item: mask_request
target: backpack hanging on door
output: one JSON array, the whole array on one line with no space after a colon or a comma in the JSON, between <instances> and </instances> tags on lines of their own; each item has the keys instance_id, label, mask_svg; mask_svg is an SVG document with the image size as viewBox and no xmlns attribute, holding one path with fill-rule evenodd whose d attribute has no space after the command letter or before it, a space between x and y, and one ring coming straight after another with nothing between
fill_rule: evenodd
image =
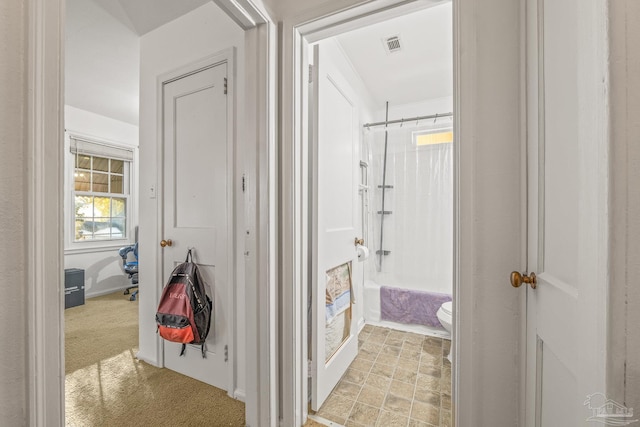
<instances>
[{"instance_id":1,"label":"backpack hanging on door","mask_svg":"<svg viewBox=\"0 0 640 427\"><path fill-rule=\"evenodd\" d=\"M212 308L212 301L206 293L205 284L193 259L191 250L189 248L185 262L178 265L171 274L168 281L163 290L156 314L156 320L159 335L166 340L173 342L182 343L181 356L185 353L186 344L200 344L203 358L205 357L205 341L210 328Z\"/></svg>"}]
</instances>

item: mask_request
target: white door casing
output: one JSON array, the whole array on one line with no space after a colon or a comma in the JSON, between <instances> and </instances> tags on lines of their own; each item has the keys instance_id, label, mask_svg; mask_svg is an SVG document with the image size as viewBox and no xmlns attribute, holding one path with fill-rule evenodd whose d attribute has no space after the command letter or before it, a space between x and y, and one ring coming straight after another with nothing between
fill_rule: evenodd
<instances>
[{"instance_id":1,"label":"white door casing","mask_svg":"<svg viewBox=\"0 0 640 427\"><path fill-rule=\"evenodd\" d=\"M201 356L200 346L188 346L184 356L179 356L181 344L164 341L164 365L168 368L233 393L233 360L228 353L232 343L234 308L232 296L233 276L233 196L231 175L233 160L230 132L231 122L228 70L229 64L227 57L206 67L200 67L178 78L165 83L163 93L164 184L163 189L163 239L171 239L173 244L162 249L163 280L165 284L174 267L184 261L188 248L192 248L195 261L208 287L207 292L213 300L211 327L206 343L206 359Z\"/></svg>"},{"instance_id":2,"label":"white door casing","mask_svg":"<svg viewBox=\"0 0 640 427\"><path fill-rule=\"evenodd\" d=\"M537 273L537 289L527 286L526 426L583 425L591 413L588 398L594 393L605 393L606 339L607 239L607 151L608 139L606 43L606 3L575 0L527 0L527 140L528 176L528 269Z\"/></svg>"},{"instance_id":3,"label":"white door casing","mask_svg":"<svg viewBox=\"0 0 640 427\"><path fill-rule=\"evenodd\" d=\"M312 338L312 409L318 410L358 353L357 320L350 311L338 317L332 322L350 322L349 336L325 364L325 359L330 356L325 346L326 329L325 314L327 271L351 261L352 285L356 283L353 274L357 260L354 242L358 232L358 185L357 176L359 160L359 118L355 92L333 64L324 58L318 45L314 49L314 59L312 83L312 94L314 107L310 113L313 117L312 124L312 174L313 178L312 205Z\"/></svg>"}]
</instances>

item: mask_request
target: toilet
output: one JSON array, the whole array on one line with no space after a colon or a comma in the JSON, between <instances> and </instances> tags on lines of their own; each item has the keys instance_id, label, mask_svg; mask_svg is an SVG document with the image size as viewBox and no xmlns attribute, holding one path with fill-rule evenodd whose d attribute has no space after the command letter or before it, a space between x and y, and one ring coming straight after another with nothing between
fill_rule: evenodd
<instances>
[{"instance_id":1,"label":"toilet","mask_svg":"<svg viewBox=\"0 0 640 427\"><path fill-rule=\"evenodd\" d=\"M451 337L451 347L447 358L451 363L451 355L453 352L453 347L454 339L453 341L452 322L452 302L450 301L442 304L440 308L437 312L437 317L440 322L444 328L446 330L450 333Z\"/></svg>"}]
</instances>

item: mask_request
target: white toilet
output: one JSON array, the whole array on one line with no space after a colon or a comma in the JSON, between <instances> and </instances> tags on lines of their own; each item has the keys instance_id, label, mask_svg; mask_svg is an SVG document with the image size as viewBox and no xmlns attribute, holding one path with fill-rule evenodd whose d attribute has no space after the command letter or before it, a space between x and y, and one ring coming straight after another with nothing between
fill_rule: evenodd
<instances>
[{"instance_id":1,"label":"white toilet","mask_svg":"<svg viewBox=\"0 0 640 427\"><path fill-rule=\"evenodd\" d=\"M450 301L442 304L440 308L437 312L437 316L440 322L445 329L450 333L451 337L451 347L447 358L451 363L451 355L453 352L453 347L454 339L453 341L452 322L452 302Z\"/></svg>"}]
</instances>

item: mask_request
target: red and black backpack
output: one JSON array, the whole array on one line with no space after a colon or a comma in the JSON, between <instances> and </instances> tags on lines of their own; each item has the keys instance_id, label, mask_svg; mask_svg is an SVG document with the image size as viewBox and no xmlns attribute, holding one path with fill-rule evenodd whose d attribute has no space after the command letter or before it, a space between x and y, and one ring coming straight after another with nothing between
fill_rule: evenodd
<instances>
[{"instance_id":1,"label":"red and black backpack","mask_svg":"<svg viewBox=\"0 0 640 427\"><path fill-rule=\"evenodd\" d=\"M156 315L156 320L159 335L166 340L183 344L180 355L185 354L186 344L200 344L203 358L205 357L205 341L209 331L211 322L212 301L206 293L205 284L193 259L191 249L189 249L185 262L178 265L171 274L161 296Z\"/></svg>"}]
</instances>

